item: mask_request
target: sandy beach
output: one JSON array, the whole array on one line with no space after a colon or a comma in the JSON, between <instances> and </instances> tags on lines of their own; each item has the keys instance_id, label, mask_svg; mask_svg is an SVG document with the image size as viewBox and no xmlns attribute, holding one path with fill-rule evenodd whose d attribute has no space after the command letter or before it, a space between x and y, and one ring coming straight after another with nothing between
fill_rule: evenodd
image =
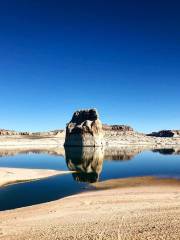
<instances>
[{"instance_id":1,"label":"sandy beach","mask_svg":"<svg viewBox=\"0 0 180 240\"><path fill-rule=\"evenodd\" d=\"M33 169L15 168L0 168L0 187L10 184L18 182L28 181L40 179L49 177L57 175L62 174L70 173L70 171L58 171L54 170L38 169Z\"/></svg>"},{"instance_id":2,"label":"sandy beach","mask_svg":"<svg viewBox=\"0 0 180 240\"><path fill-rule=\"evenodd\" d=\"M0 237L4 240L20 240L35 239L40 240L59 239L109 239L126 239L131 240L138 239L179 239L180 233L179 225L180 217L180 182L177 180L161 180L150 177L144 178L136 178L108 181L112 188L115 183L117 188L112 189L86 192L55 201L43 204L7 211L0 212L0 217L1 221L0 228ZM107 182L102 182L98 184L98 189L107 187Z\"/></svg>"}]
</instances>

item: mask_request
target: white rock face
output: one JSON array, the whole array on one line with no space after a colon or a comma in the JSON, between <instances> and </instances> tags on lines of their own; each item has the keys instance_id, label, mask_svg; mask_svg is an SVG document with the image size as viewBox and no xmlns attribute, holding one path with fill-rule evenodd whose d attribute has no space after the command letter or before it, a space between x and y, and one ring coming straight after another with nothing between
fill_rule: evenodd
<instances>
[{"instance_id":1,"label":"white rock face","mask_svg":"<svg viewBox=\"0 0 180 240\"><path fill-rule=\"evenodd\" d=\"M67 125L66 130L65 146L103 146L104 144L104 134L101 121L99 119L98 114L96 109L91 109L87 110L83 110L77 111L73 114L73 116L71 120Z\"/></svg>"}]
</instances>

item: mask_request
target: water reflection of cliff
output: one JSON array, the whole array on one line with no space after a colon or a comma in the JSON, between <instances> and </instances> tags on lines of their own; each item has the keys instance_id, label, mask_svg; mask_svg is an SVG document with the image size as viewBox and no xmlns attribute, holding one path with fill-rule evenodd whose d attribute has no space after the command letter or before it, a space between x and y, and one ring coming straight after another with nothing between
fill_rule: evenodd
<instances>
[{"instance_id":1,"label":"water reflection of cliff","mask_svg":"<svg viewBox=\"0 0 180 240\"><path fill-rule=\"evenodd\" d=\"M39 148L41 149L35 148L19 148L15 149L17 148L10 149L6 148L4 149L0 149L0 157L13 156L20 154L46 154L60 156L64 156L64 148L62 147L58 148Z\"/></svg>"},{"instance_id":2,"label":"water reflection of cliff","mask_svg":"<svg viewBox=\"0 0 180 240\"><path fill-rule=\"evenodd\" d=\"M157 152L164 155L180 155L180 148L167 148L165 149L154 149L153 152Z\"/></svg>"},{"instance_id":3,"label":"water reflection of cliff","mask_svg":"<svg viewBox=\"0 0 180 240\"><path fill-rule=\"evenodd\" d=\"M134 158L136 156L142 152L146 150L159 153L165 155L180 155L180 147L159 148L151 148L140 146L136 146L138 147L129 147L111 148L107 148L105 149L104 160L130 160Z\"/></svg>"},{"instance_id":4,"label":"water reflection of cliff","mask_svg":"<svg viewBox=\"0 0 180 240\"><path fill-rule=\"evenodd\" d=\"M126 160L130 160L136 156L136 155L140 153L144 150L146 150L142 147L118 147L120 148L110 147L112 148L107 148L105 149L104 160L118 160L122 161Z\"/></svg>"},{"instance_id":5,"label":"water reflection of cliff","mask_svg":"<svg viewBox=\"0 0 180 240\"><path fill-rule=\"evenodd\" d=\"M104 160L128 160L132 159L137 155L146 150L157 152L161 154L172 155L180 155L180 147L175 146L175 147L172 146L168 148L151 148L147 146L146 147L140 146L125 146L123 147L106 147L104 150ZM13 156L19 154L31 154L29 153L36 154L47 154L57 156L65 156L65 152L64 147L36 148L32 148L26 147L28 148L13 148L7 149L9 148L0 149L0 157L11 156ZM91 148L92 149L93 148L89 147L89 152Z\"/></svg>"},{"instance_id":6,"label":"water reflection of cliff","mask_svg":"<svg viewBox=\"0 0 180 240\"><path fill-rule=\"evenodd\" d=\"M104 156L104 149L99 147L95 148L91 147L66 147L65 150L66 161L68 168L72 171L76 171L76 172L72 174L74 179L77 181L84 182L94 182L98 181L100 173L101 173Z\"/></svg>"}]
</instances>

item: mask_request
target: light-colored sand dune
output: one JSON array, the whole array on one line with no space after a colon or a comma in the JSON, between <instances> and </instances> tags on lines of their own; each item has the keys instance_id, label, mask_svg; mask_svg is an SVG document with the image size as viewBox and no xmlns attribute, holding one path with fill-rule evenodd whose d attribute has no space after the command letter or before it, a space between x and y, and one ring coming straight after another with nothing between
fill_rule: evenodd
<instances>
[{"instance_id":1,"label":"light-colored sand dune","mask_svg":"<svg viewBox=\"0 0 180 240\"><path fill-rule=\"evenodd\" d=\"M122 185L118 179L120 187L113 189L94 191L80 194L44 204L37 205L9 211L0 212L0 220L1 218L0 229L1 239L6 240L25 240L29 239L44 240L50 240L81 239L86 240L101 239L105 240L113 239L131 240L150 239L156 240L163 239L179 239L180 233L179 223L180 221L180 186L178 180L168 181L164 185L163 180L158 180L150 178L137 178L133 179L127 179L127 185L124 178ZM128 184L134 181L135 184ZM101 182L101 187L105 184Z\"/></svg>"},{"instance_id":2,"label":"light-colored sand dune","mask_svg":"<svg viewBox=\"0 0 180 240\"><path fill-rule=\"evenodd\" d=\"M54 170L38 169L32 169L14 168L0 168L0 187L1 187L5 185L14 183L22 181L27 181L44 178L54 176L60 174L70 173L70 171L58 171Z\"/></svg>"}]
</instances>

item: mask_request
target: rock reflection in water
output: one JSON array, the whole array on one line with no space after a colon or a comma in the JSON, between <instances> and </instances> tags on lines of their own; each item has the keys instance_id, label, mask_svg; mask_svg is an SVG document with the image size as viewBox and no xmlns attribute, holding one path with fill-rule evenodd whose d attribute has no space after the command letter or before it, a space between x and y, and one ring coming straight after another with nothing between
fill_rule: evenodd
<instances>
[{"instance_id":1,"label":"rock reflection in water","mask_svg":"<svg viewBox=\"0 0 180 240\"><path fill-rule=\"evenodd\" d=\"M98 181L100 173L101 174L104 155L104 149L100 147L95 148L93 147L66 147L65 150L66 161L68 168L72 171L76 171L76 172L72 174L74 179L77 181L84 182L90 182L90 183Z\"/></svg>"}]
</instances>

